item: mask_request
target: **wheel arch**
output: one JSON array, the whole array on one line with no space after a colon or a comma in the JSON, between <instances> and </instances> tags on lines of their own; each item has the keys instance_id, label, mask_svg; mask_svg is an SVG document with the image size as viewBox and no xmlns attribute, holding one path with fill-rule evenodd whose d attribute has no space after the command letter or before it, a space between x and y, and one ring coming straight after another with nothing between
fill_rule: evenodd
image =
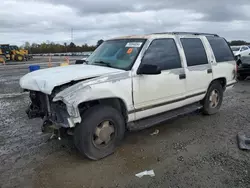
<instances>
[{"instance_id":1,"label":"wheel arch","mask_svg":"<svg viewBox=\"0 0 250 188\"><path fill-rule=\"evenodd\" d=\"M81 115L82 114L87 110L92 107L96 105L105 105L110 106L117 110L121 113L124 118L125 122L127 122L128 118L128 109L124 100L118 97L111 97L107 98L102 98L89 101L84 101L78 104L78 108Z\"/></svg>"},{"instance_id":2,"label":"wheel arch","mask_svg":"<svg viewBox=\"0 0 250 188\"><path fill-rule=\"evenodd\" d=\"M226 84L227 82L225 77L220 77L218 78L217 78L211 81L207 88L206 93L203 99L201 100L201 104L205 103L204 102L204 100L210 87L213 83L218 82L220 83L223 89L224 92L226 89Z\"/></svg>"},{"instance_id":3,"label":"wheel arch","mask_svg":"<svg viewBox=\"0 0 250 188\"><path fill-rule=\"evenodd\" d=\"M219 82L221 85L224 91L226 89L226 85L227 81L225 77L220 77L218 78L217 78L211 81L207 89L208 90L211 85L216 82Z\"/></svg>"}]
</instances>

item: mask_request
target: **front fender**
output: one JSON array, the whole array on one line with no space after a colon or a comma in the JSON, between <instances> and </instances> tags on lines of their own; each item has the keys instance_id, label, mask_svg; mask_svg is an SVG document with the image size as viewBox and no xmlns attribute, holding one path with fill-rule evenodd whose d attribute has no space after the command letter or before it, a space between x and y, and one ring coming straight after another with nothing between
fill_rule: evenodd
<instances>
[{"instance_id":1,"label":"front fender","mask_svg":"<svg viewBox=\"0 0 250 188\"><path fill-rule=\"evenodd\" d=\"M128 109L128 101L132 101L132 96L128 96L129 90L130 89L131 91L131 88L127 87L128 88L127 93L123 91L121 91L122 89L117 88L105 85L101 87L96 87L96 85L89 86L84 86L78 85L80 86L72 86L61 92L56 95L53 100L54 102L58 101L62 101L66 104L67 110L72 119L73 123L79 123L81 122L81 118L78 106L82 103L95 100L110 98L117 98L121 99L124 103L127 109ZM125 93L122 96L121 93Z\"/></svg>"}]
</instances>

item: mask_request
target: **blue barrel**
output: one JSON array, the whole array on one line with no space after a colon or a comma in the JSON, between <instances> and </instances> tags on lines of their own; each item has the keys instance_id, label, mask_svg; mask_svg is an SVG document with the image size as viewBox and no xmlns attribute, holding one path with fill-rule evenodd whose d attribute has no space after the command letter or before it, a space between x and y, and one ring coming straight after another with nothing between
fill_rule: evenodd
<instances>
[{"instance_id":1,"label":"blue barrel","mask_svg":"<svg viewBox=\"0 0 250 188\"><path fill-rule=\"evenodd\" d=\"M30 65L29 68L30 72L32 72L40 69L40 66L38 65Z\"/></svg>"}]
</instances>

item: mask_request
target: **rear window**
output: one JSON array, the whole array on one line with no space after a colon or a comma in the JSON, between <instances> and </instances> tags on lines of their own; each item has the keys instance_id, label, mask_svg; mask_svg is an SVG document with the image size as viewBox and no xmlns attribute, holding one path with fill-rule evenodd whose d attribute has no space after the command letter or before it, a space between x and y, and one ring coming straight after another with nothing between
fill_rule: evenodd
<instances>
[{"instance_id":1,"label":"rear window","mask_svg":"<svg viewBox=\"0 0 250 188\"><path fill-rule=\"evenodd\" d=\"M250 56L242 56L240 60L241 60L242 64L249 64L250 66Z\"/></svg>"},{"instance_id":2,"label":"rear window","mask_svg":"<svg viewBox=\"0 0 250 188\"><path fill-rule=\"evenodd\" d=\"M216 60L219 64L219 62L232 61L234 60L234 56L228 44L224 38L217 37L207 36L207 38L210 44L214 54Z\"/></svg>"},{"instance_id":3,"label":"rear window","mask_svg":"<svg viewBox=\"0 0 250 188\"><path fill-rule=\"evenodd\" d=\"M181 38L181 42L184 50L188 66L194 66L208 64L208 61L207 57L206 52L203 45L201 40L198 38Z\"/></svg>"}]
</instances>

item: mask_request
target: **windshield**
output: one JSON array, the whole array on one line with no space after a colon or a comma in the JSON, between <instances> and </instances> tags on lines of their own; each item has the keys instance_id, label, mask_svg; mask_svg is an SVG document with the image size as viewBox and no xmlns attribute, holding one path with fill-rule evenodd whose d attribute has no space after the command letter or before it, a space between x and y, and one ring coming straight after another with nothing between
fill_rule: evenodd
<instances>
[{"instance_id":1,"label":"windshield","mask_svg":"<svg viewBox=\"0 0 250 188\"><path fill-rule=\"evenodd\" d=\"M242 56L241 59L240 59L243 64L250 64L250 56Z\"/></svg>"},{"instance_id":2,"label":"windshield","mask_svg":"<svg viewBox=\"0 0 250 188\"><path fill-rule=\"evenodd\" d=\"M240 47L231 47L232 51L239 51L240 49Z\"/></svg>"},{"instance_id":3,"label":"windshield","mask_svg":"<svg viewBox=\"0 0 250 188\"><path fill-rule=\"evenodd\" d=\"M10 49L13 50L18 50L18 47L16 46L10 46Z\"/></svg>"},{"instance_id":4,"label":"windshield","mask_svg":"<svg viewBox=\"0 0 250 188\"><path fill-rule=\"evenodd\" d=\"M2 49L6 49L4 50L9 49L9 45L0 45L1 50Z\"/></svg>"},{"instance_id":5,"label":"windshield","mask_svg":"<svg viewBox=\"0 0 250 188\"><path fill-rule=\"evenodd\" d=\"M88 58L87 60L87 64L105 66L126 70L132 69L131 68L144 43L146 39L117 39L115 40L111 40L103 42Z\"/></svg>"}]
</instances>

